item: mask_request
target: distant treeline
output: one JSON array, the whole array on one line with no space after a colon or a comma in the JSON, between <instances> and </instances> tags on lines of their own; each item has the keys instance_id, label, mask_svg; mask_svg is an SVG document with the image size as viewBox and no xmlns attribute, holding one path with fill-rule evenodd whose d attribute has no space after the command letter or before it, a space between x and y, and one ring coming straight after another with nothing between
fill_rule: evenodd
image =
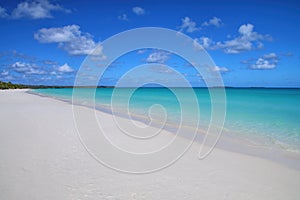
<instances>
[{"instance_id":1,"label":"distant treeline","mask_svg":"<svg viewBox=\"0 0 300 200\"><path fill-rule=\"evenodd\" d=\"M1 90L6 89L27 89L25 88L32 89L49 88L64 88L68 87L72 88L72 86L53 86L37 85L30 85L18 84L14 84L10 82L6 82L0 81L0 88Z\"/></svg>"},{"instance_id":2,"label":"distant treeline","mask_svg":"<svg viewBox=\"0 0 300 200\"><path fill-rule=\"evenodd\" d=\"M73 86L56 86L38 85L30 85L18 84L14 84L10 82L6 82L0 81L0 90L9 89L38 89L55 88L73 88ZM94 88L94 86L76 86L79 88ZM114 86L97 86L97 88L111 88Z\"/></svg>"},{"instance_id":3,"label":"distant treeline","mask_svg":"<svg viewBox=\"0 0 300 200\"><path fill-rule=\"evenodd\" d=\"M29 88L25 85L19 84L14 84L10 82L4 82L0 81L0 89L18 89Z\"/></svg>"}]
</instances>

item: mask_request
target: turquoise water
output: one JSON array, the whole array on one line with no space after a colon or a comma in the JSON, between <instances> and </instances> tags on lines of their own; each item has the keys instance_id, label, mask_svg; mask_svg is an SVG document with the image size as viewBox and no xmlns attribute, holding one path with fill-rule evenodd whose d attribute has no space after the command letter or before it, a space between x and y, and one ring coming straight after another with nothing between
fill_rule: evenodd
<instances>
[{"instance_id":1,"label":"turquoise water","mask_svg":"<svg viewBox=\"0 0 300 200\"><path fill-rule=\"evenodd\" d=\"M259 138L262 141L266 142L268 145L275 144L285 149L295 151L300 151L300 89L248 89L226 88L226 105L227 107L224 128L224 133L242 138L246 138L250 140ZM112 88L97 88L95 95L95 107L102 111L111 112L112 98L113 100L113 112L122 115L126 115L128 109L132 117L147 123L150 115L158 123L164 119L167 112L166 123L171 126L178 126L182 120L181 111L185 113L183 116L185 126L195 126L196 120L200 120L200 128L206 129L212 116L211 111L211 101L208 89L202 88L194 88L197 102L192 97L190 89L182 88L173 88L172 90L165 88L138 88L128 99L128 93L131 89L125 88L115 90ZM34 90L35 93L54 97L72 102L72 89L42 89ZM76 89L76 96L75 103L81 104L93 107L92 94L93 89L86 89ZM156 104L160 105L165 109L163 110L159 107L154 107L149 115L149 109ZM200 112L196 112L199 108ZM180 95L180 100L177 99Z\"/></svg>"}]
</instances>

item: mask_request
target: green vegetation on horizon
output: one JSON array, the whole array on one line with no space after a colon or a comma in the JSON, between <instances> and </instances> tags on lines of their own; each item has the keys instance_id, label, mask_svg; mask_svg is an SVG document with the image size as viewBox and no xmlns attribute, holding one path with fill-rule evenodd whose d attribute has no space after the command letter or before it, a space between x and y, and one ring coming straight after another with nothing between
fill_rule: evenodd
<instances>
[{"instance_id":1,"label":"green vegetation on horizon","mask_svg":"<svg viewBox=\"0 0 300 200\"><path fill-rule=\"evenodd\" d=\"M0 90L11 89L23 89L27 88L30 89L34 89L51 88L65 88L69 87L72 88L72 86L53 86L37 85L30 85L18 84L14 84L10 82L6 82L0 81Z\"/></svg>"},{"instance_id":2,"label":"green vegetation on horizon","mask_svg":"<svg viewBox=\"0 0 300 200\"><path fill-rule=\"evenodd\" d=\"M38 89L55 88L72 88L75 86L56 86L38 85L30 85L18 84L14 84L10 82L6 82L0 81L0 90L9 89L26 89L24 88L33 89ZM114 86L77 86L75 87L82 88L95 88L93 87L102 88L111 88Z\"/></svg>"},{"instance_id":3,"label":"green vegetation on horizon","mask_svg":"<svg viewBox=\"0 0 300 200\"><path fill-rule=\"evenodd\" d=\"M28 86L20 84L14 84L10 82L4 82L0 81L0 88L1 90L6 89L20 89L29 88Z\"/></svg>"}]
</instances>

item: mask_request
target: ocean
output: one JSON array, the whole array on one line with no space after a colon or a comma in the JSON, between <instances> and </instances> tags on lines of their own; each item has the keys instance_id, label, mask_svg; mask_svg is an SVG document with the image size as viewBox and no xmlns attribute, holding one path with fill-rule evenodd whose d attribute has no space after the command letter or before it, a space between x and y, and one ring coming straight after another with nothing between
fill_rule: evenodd
<instances>
[{"instance_id":1,"label":"ocean","mask_svg":"<svg viewBox=\"0 0 300 200\"><path fill-rule=\"evenodd\" d=\"M73 100L74 103L86 106L94 107L102 111L112 113L118 115L132 118L146 123L150 123L151 119L157 124L162 123L166 124L166 129L174 129L180 125L188 128L199 124L199 129L207 130L209 124L213 116L212 111L212 104L210 93L207 88L166 88L147 88L145 87L134 90L131 88L99 88L95 89L89 88L82 88L76 89L76 96ZM242 88L226 88L226 103L226 113L223 129L223 134L249 141L260 145L271 146L275 146L285 150L296 152L300 152L300 89ZM73 88L62 88L60 89L36 89L31 91L41 95L54 97L72 103ZM218 88L214 88L211 90L218 90Z\"/></svg>"}]
</instances>

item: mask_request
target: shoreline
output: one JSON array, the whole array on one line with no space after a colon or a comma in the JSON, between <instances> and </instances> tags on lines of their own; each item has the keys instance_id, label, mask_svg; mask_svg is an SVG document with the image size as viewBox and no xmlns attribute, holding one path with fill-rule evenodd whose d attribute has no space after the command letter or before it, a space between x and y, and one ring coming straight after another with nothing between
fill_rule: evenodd
<instances>
[{"instance_id":1,"label":"shoreline","mask_svg":"<svg viewBox=\"0 0 300 200\"><path fill-rule=\"evenodd\" d=\"M244 154L251 156L256 156L260 158L265 159L289 167L293 169L300 170L300 152L298 151L294 152L289 149L286 149L276 143L268 144L265 143L270 140L268 140L262 136L255 136L248 135L247 139L242 136L237 137L237 135L229 132L232 130L224 130L219 139L215 147L227 151ZM53 96L41 94L28 89L26 90L22 90L29 94L40 96L40 97L53 99L67 103L73 106L72 101ZM95 107L95 108L91 105L78 103L73 104L76 106L81 106L87 108L96 110L107 114L112 115L111 111L107 108L101 107ZM194 142L201 143L203 140L205 130L200 129L198 132ZM163 129L164 130L173 134L176 128L173 124L166 124ZM147 125L146 120L144 120L139 116L133 116L132 120L136 121L140 123ZM120 117L124 119L129 119L121 112L117 112L117 117ZM153 127L159 127L159 123L153 125ZM185 127L186 131L188 131L189 127ZM188 140L191 138L182 137Z\"/></svg>"},{"instance_id":2,"label":"shoreline","mask_svg":"<svg viewBox=\"0 0 300 200\"><path fill-rule=\"evenodd\" d=\"M202 160L198 159L199 144L195 142L187 152L174 164L162 170L150 174L136 175L120 173L106 167L99 163L88 154L80 142L74 126L71 104L51 98L42 98L36 95L29 94L22 90L18 91L0 92L0 124L0 199L107 199L113 199L126 200L138 197L142 199L190 199L195 200L200 198L213 199L280 199L296 200L299 196L300 172L285 165L255 156L215 148L209 156ZM97 115L101 116L104 125L113 132L115 128L105 120L109 114L96 111ZM79 110L88 111L86 107L80 105Z\"/></svg>"}]
</instances>

